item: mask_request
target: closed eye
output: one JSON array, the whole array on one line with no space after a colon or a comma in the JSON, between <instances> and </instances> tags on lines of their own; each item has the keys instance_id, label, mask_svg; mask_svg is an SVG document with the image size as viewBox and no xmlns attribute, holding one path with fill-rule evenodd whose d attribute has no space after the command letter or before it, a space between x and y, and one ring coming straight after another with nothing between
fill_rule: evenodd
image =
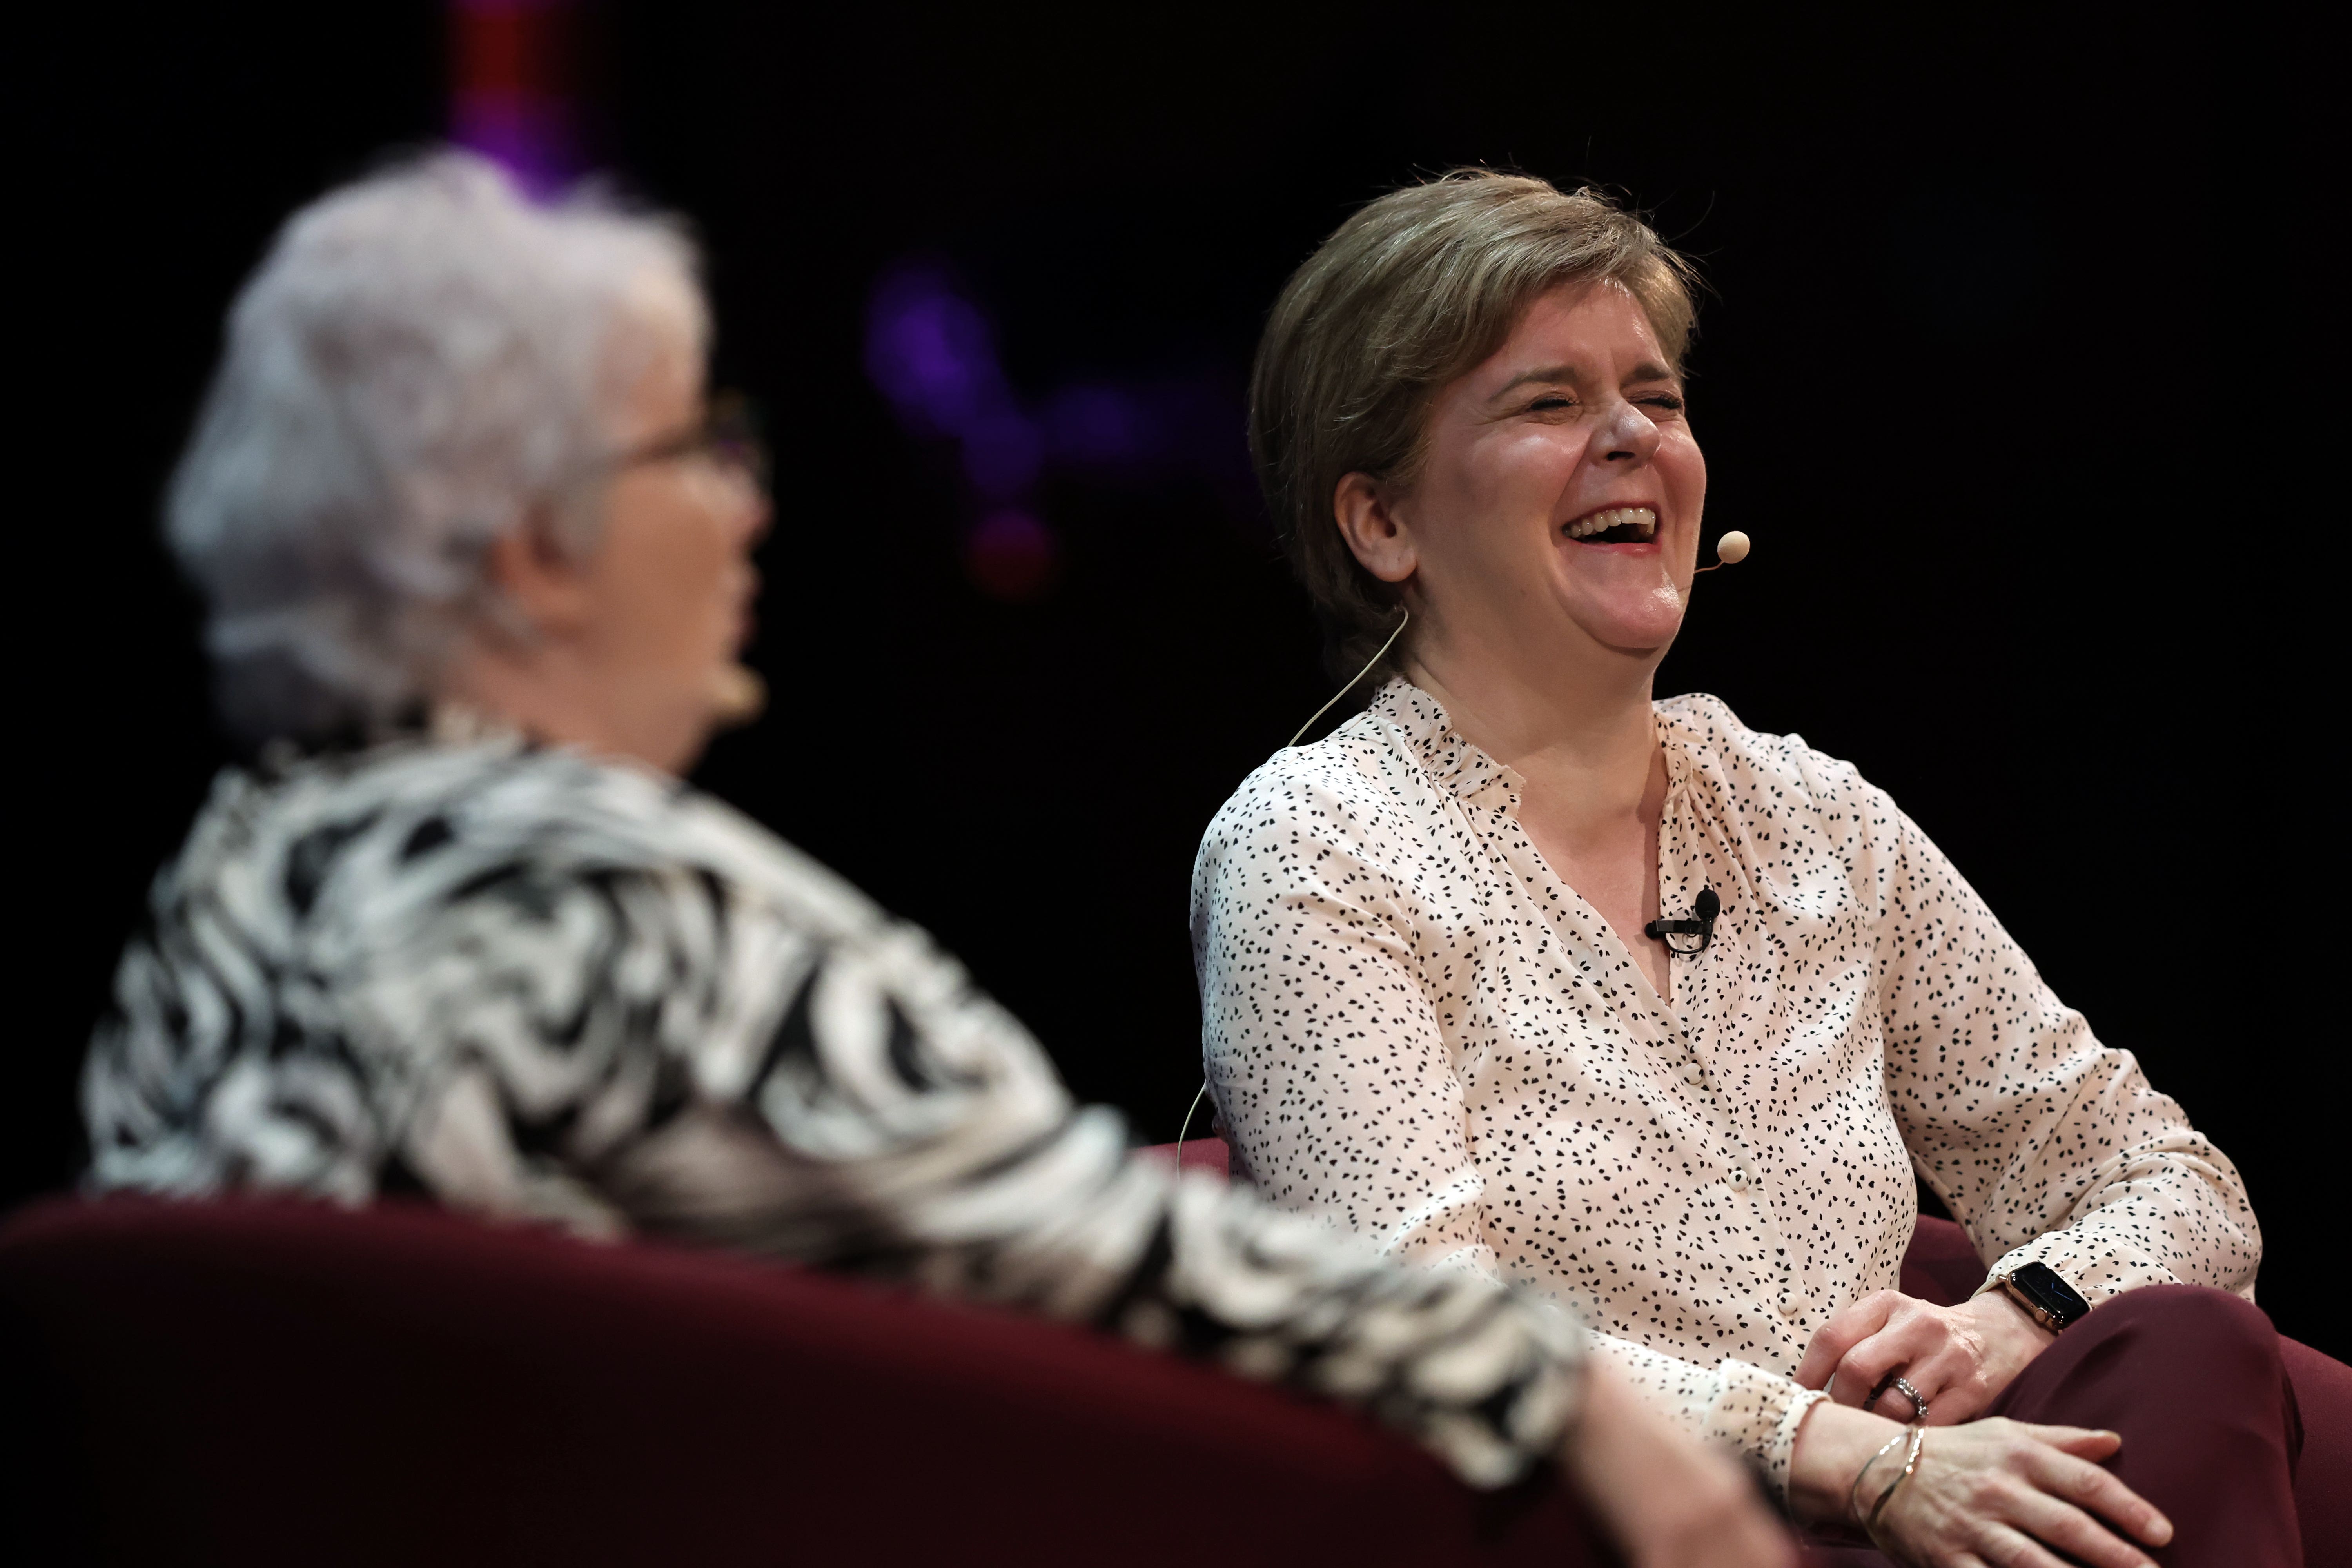
<instances>
[{"instance_id":1,"label":"closed eye","mask_svg":"<svg viewBox=\"0 0 2352 1568\"><path fill-rule=\"evenodd\" d=\"M1547 395L1532 401L1528 406L1529 412L1545 412L1560 410L1574 406L1573 400L1565 396L1557 395Z\"/></svg>"},{"instance_id":2,"label":"closed eye","mask_svg":"<svg viewBox=\"0 0 2352 1568\"><path fill-rule=\"evenodd\" d=\"M1635 400L1639 403L1674 413L1679 413L1685 409L1685 401L1681 396L1671 394L1661 393L1645 395Z\"/></svg>"}]
</instances>

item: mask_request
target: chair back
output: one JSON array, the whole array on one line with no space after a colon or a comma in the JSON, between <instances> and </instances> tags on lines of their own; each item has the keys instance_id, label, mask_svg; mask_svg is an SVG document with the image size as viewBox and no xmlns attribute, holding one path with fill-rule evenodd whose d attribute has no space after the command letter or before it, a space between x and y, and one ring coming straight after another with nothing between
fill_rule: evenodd
<instances>
[{"instance_id":1,"label":"chair back","mask_svg":"<svg viewBox=\"0 0 2352 1568\"><path fill-rule=\"evenodd\" d=\"M49 1203L0 1226L0 1424L18 1452L5 1526L47 1542L16 1561L401 1564L850 1563L1193 1563L1211 1540L1225 1563L1487 1563L1584 1562L1580 1513L1556 1484L1498 1497L1472 1493L1420 1450L1350 1414L1086 1331L744 1258L650 1244L601 1246L393 1203L356 1211L299 1201L158 1202Z\"/></svg>"}]
</instances>

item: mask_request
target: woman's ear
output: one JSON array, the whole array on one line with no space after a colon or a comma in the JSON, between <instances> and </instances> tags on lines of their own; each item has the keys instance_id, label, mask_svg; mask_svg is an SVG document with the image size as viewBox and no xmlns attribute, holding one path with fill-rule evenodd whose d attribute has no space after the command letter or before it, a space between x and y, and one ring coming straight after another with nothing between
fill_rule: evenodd
<instances>
[{"instance_id":1,"label":"woman's ear","mask_svg":"<svg viewBox=\"0 0 2352 1568\"><path fill-rule=\"evenodd\" d=\"M588 563L576 558L557 535L551 511L542 505L530 509L520 524L494 540L485 555L484 569L488 587L507 610L497 618L510 630L526 630L527 635L561 637L586 626L594 615L593 587Z\"/></svg>"},{"instance_id":2,"label":"woman's ear","mask_svg":"<svg viewBox=\"0 0 2352 1568\"><path fill-rule=\"evenodd\" d=\"M1375 479L1361 472L1349 472L1339 480L1334 494L1334 519L1352 554L1376 579L1393 584L1407 581L1417 568L1417 549L1408 524L1395 513L1391 498Z\"/></svg>"}]
</instances>

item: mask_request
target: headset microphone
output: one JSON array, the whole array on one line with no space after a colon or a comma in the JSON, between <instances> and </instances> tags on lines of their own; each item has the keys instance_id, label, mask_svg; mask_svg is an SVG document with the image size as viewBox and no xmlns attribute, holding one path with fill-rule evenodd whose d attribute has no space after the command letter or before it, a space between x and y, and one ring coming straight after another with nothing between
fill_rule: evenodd
<instances>
[{"instance_id":1,"label":"headset microphone","mask_svg":"<svg viewBox=\"0 0 2352 1568\"><path fill-rule=\"evenodd\" d=\"M742 664L731 664L713 673L706 696L713 723L720 729L733 729L749 723L760 716L766 704L766 686L759 674Z\"/></svg>"},{"instance_id":2,"label":"headset microphone","mask_svg":"<svg viewBox=\"0 0 2352 1568\"><path fill-rule=\"evenodd\" d=\"M1696 572L1713 571L1722 566L1738 563L1747 557L1752 546L1749 538L1744 531L1731 531L1719 537L1717 549L1717 561L1708 566L1696 568Z\"/></svg>"}]
</instances>

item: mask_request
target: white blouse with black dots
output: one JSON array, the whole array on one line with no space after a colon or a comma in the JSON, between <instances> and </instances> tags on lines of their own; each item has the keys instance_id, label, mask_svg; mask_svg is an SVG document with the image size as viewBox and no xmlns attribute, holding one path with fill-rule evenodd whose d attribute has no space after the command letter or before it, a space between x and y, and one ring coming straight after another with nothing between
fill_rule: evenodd
<instances>
[{"instance_id":1,"label":"white blouse with black dots","mask_svg":"<svg viewBox=\"0 0 2352 1568\"><path fill-rule=\"evenodd\" d=\"M1701 1433L1738 1446L1781 1484L1809 1394L1789 1374L1828 1315L1873 1290L1893 1287L1917 1214L1915 1168L1999 1270L2040 1259L2095 1303L2135 1286L2177 1280L2252 1293L2260 1236L2237 1170L2144 1075L2131 1053L2101 1045L1922 831L1849 764L1743 726L1718 699L1695 695L1655 704L1670 783L1659 837L1661 909L1679 916L1710 886L1722 902L1709 947L1673 961L1672 998L1664 1001L1597 911L1547 868L1517 820L1520 778L1461 737L1427 693L1399 679L1325 741L1280 752L1246 780L1208 828L1195 869L1192 912L1208 1079L1242 1167L1279 1205L1329 1215L1401 1254L1472 1267L1566 1297L1647 1393Z\"/></svg>"}]
</instances>

